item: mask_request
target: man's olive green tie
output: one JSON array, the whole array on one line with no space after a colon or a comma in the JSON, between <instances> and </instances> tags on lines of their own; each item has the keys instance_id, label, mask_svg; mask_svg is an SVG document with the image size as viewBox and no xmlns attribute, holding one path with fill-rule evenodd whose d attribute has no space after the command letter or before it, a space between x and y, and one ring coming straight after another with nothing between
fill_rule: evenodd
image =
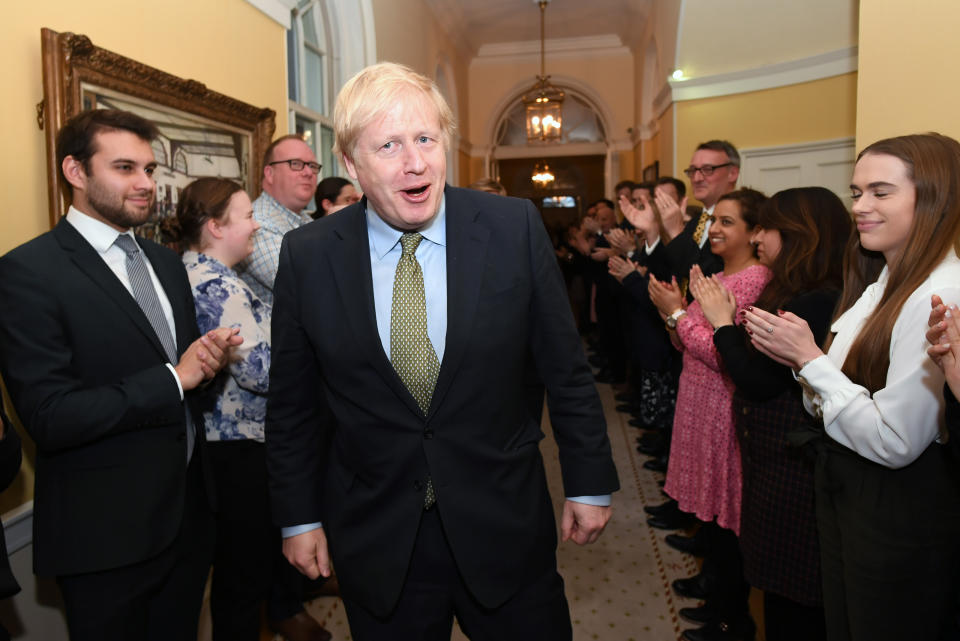
<instances>
[{"instance_id":1,"label":"man's olive green tie","mask_svg":"<svg viewBox=\"0 0 960 641\"><path fill-rule=\"evenodd\" d=\"M415 252L422 239L420 233L404 233L400 240L402 253L397 266L392 299L390 345L390 360L398 375L425 414L429 409L439 370L439 362L427 332L427 319L423 276L421 268L415 257ZM425 510L431 508L436 501L432 479L427 477L424 501Z\"/></svg>"}]
</instances>

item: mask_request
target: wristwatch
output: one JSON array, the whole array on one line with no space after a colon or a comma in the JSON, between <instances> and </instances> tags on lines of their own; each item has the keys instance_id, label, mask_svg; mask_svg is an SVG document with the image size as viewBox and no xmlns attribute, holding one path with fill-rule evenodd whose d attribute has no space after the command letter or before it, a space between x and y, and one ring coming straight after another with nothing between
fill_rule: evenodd
<instances>
[{"instance_id":1,"label":"wristwatch","mask_svg":"<svg viewBox=\"0 0 960 641\"><path fill-rule=\"evenodd\" d=\"M675 330L678 322L679 318L683 316L687 312L683 309L678 309L665 319L666 327L670 330Z\"/></svg>"}]
</instances>

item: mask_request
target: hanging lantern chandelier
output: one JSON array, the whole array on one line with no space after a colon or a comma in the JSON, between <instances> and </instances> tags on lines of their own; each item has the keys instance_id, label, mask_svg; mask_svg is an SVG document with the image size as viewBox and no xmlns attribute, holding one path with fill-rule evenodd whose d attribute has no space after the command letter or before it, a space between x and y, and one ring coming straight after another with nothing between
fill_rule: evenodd
<instances>
[{"instance_id":1,"label":"hanging lantern chandelier","mask_svg":"<svg viewBox=\"0 0 960 641\"><path fill-rule=\"evenodd\" d=\"M552 184L556 178L551 171L547 163L544 161L536 163L531 179L536 187L545 188Z\"/></svg>"},{"instance_id":2,"label":"hanging lantern chandelier","mask_svg":"<svg viewBox=\"0 0 960 641\"><path fill-rule=\"evenodd\" d=\"M561 108L564 97L564 92L549 82L549 77L545 72L545 34L544 19L546 6L550 0L533 0L538 4L540 11L540 53L541 69L536 82L522 97L522 101L525 106L526 130L528 143L555 141L561 139L562 119Z\"/></svg>"}]
</instances>

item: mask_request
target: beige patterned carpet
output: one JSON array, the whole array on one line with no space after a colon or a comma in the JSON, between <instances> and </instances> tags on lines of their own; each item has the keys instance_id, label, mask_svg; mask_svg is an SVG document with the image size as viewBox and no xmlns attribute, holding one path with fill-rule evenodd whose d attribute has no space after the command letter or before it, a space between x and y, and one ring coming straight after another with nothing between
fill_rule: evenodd
<instances>
[{"instance_id":1,"label":"beige patterned carpet","mask_svg":"<svg viewBox=\"0 0 960 641\"><path fill-rule=\"evenodd\" d=\"M565 580L573 625L575 641L671 641L679 638L682 630L690 626L678 618L678 609L698 603L677 597L669 587L674 579L694 575L697 569L694 559L675 551L663 542L665 532L648 527L643 509L644 504L659 504L665 499L657 483L663 476L643 469L642 464L648 458L637 453L635 438L640 432L626 423L630 416L617 413L611 387L600 384L598 388L604 405L613 452L622 487L614 496L614 516L597 544L581 547L568 542L560 545L558 552L558 565ZM332 597L323 597L308 603L308 611L332 632L335 640L346 641L351 639L341 601ZM549 420L545 417L545 431L548 437L541 443L551 490L558 516L563 500L555 445L549 429ZM452 641L461 641L466 638L455 626Z\"/></svg>"}]
</instances>

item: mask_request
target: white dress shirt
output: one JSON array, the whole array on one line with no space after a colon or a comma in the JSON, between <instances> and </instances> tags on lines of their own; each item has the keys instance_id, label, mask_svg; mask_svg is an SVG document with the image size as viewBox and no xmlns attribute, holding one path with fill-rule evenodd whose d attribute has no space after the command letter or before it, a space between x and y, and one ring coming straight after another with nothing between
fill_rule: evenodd
<instances>
[{"instance_id":1,"label":"white dress shirt","mask_svg":"<svg viewBox=\"0 0 960 641\"><path fill-rule=\"evenodd\" d=\"M926 353L927 343L925 337L933 293L939 295L946 304L960 304L960 261L952 250L906 301L893 327L890 344L886 386L871 396L867 389L850 381L841 370L850 348L866 321L879 302L888 281L888 271L885 266L876 282L868 286L856 303L835 321L830 331L837 333L827 354L811 361L798 373L804 385L804 403L808 411L821 414L827 435L865 458L890 468L904 467L918 458L932 442L944 434L942 387L944 383L943 373Z\"/></svg>"},{"instance_id":2,"label":"white dress shirt","mask_svg":"<svg viewBox=\"0 0 960 641\"><path fill-rule=\"evenodd\" d=\"M71 206L65 218L96 251L133 297L133 293L126 266L126 253L114 244L120 233L109 225L90 216ZM176 327L172 309L168 298L148 258L139 247L157 295L176 348ZM182 400L184 396L183 389L172 363L167 365L174 377ZM133 232L129 230L123 233L133 237Z\"/></svg>"}]
</instances>

